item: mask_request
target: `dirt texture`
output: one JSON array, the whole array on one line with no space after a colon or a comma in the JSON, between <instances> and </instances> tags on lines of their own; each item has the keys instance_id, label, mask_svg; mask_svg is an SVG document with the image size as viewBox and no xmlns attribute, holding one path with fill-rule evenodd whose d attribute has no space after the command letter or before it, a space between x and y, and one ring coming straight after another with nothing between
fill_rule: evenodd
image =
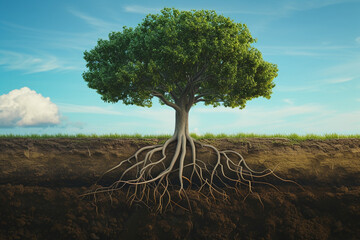
<instances>
[{"instance_id":1,"label":"dirt texture","mask_svg":"<svg viewBox=\"0 0 360 240\"><path fill-rule=\"evenodd\" d=\"M207 198L193 190L188 191L191 210L174 206L173 210L162 214L155 214L142 205L127 206L126 191L118 191L110 197L106 194L87 197L78 196L89 190L102 173L130 156L141 147L165 141L156 139L58 139L0 139L0 239L359 239L360 233L360 139L309 140L297 142L286 139L224 139L202 140L202 142L214 145L220 150L230 149L241 153L250 167L256 170L276 167L275 173L284 178L293 180L301 185L303 189L292 183L283 182L273 177L265 180L275 185L279 190L265 184L254 184L253 189L256 194L247 195L248 188L241 189L241 194L228 190L229 199L225 201ZM198 148L198 158L208 161L216 156L207 149ZM100 184L104 185L114 180L119 172L115 172L104 177Z\"/></svg>"}]
</instances>

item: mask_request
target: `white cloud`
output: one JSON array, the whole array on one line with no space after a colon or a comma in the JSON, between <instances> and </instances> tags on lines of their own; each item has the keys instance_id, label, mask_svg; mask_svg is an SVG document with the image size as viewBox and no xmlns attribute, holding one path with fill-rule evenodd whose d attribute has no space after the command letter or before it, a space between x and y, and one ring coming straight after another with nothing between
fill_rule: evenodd
<instances>
[{"instance_id":1,"label":"white cloud","mask_svg":"<svg viewBox=\"0 0 360 240\"><path fill-rule=\"evenodd\" d=\"M9 51L0 50L0 65L4 65L6 69L13 70L22 70L28 73L32 73L45 72L55 70L66 70L75 69L72 67L66 66L54 56L43 56L39 57L37 56L33 56L26 54Z\"/></svg>"},{"instance_id":2,"label":"white cloud","mask_svg":"<svg viewBox=\"0 0 360 240\"><path fill-rule=\"evenodd\" d=\"M135 5L131 5L133 6L125 6L124 8L126 12L137 13L143 14L147 14L155 12L159 12L160 10L160 8L149 8L141 6Z\"/></svg>"},{"instance_id":3,"label":"white cloud","mask_svg":"<svg viewBox=\"0 0 360 240\"><path fill-rule=\"evenodd\" d=\"M360 44L360 36L356 38L355 41Z\"/></svg>"},{"instance_id":4,"label":"white cloud","mask_svg":"<svg viewBox=\"0 0 360 240\"><path fill-rule=\"evenodd\" d=\"M22 88L13 90L7 94L5 94L0 96L0 127L31 126L37 126L54 125L60 123L60 119L57 106L51 102L49 97L44 97L32 90L27 87Z\"/></svg>"}]
</instances>

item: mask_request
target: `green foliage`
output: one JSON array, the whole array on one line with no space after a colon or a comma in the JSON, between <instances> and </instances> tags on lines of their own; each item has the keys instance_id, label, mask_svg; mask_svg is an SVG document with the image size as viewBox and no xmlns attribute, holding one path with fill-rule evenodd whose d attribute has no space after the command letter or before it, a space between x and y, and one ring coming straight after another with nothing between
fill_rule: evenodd
<instances>
[{"instance_id":1,"label":"green foliage","mask_svg":"<svg viewBox=\"0 0 360 240\"><path fill-rule=\"evenodd\" d=\"M90 88L96 89L104 101L111 102L117 102L121 100L126 104L150 107L154 96L158 96L162 103L173 103L177 105L184 101L191 106L201 101L208 105L217 106L221 104L225 106L244 108L247 100L261 96L270 98L274 85L273 80L277 75L277 69L276 65L264 61L260 52L250 45L255 41L245 24L236 23L229 18L217 14L213 11L200 10L184 11L166 8L159 14L150 14L135 28L124 27L122 31L109 33L109 40L99 40L95 48L84 53L88 70L82 75Z\"/></svg>"}]
</instances>

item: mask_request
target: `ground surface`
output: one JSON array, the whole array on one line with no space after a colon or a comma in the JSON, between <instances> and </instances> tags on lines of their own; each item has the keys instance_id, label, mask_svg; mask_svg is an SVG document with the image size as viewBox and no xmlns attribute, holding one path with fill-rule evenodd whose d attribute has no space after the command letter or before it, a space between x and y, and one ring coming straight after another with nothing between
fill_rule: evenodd
<instances>
[{"instance_id":1,"label":"ground surface","mask_svg":"<svg viewBox=\"0 0 360 240\"><path fill-rule=\"evenodd\" d=\"M85 193L103 172L134 153L138 148L157 143L165 140L146 139L57 139L0 139L0 239L340 239L357 239L360 234L360 139L312 140L297 142L284 139L218 139L201 141L215 145L219 150L230 149L237 151L243 155L249 166L256 170L277 167L276 172L279 176L297 181L304 187L305 191L293 184L286 184L273 179L267 179L278 187L280 192L266 185L255 185L253 190L260 194L263 206L256 195L251 195L243 202L247 188L243 189L243 196L229 191L230 200L226 202L207 199L193 191L188 193L192 208L192 213L177 207L174 211L159 215L153 214L142 206L129 207L126 203L125 192L118 192L112 196L112 203L109 197L99 195L96 205L93 198L80 198L79 194ZM202 159L210 159L214 157L208 149L198 149L198 157ZM117 174L113 173L103 179L103 184L112 181Z\"/></svg>"}]
</instances>

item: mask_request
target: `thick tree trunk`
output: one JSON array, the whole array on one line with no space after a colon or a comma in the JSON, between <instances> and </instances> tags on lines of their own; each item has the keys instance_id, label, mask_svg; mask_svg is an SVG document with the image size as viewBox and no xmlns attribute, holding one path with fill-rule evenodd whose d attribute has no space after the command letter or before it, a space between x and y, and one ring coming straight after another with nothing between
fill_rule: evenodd
<instances>
[{"instance_id":1,"label":"thick tree trunk","mask_svg":"<svg viewBox=\"0 0 360 240\"><path fill-rule=\"evenodd\" d=\"M176 136L178 137L184 134L186 135L184 136L189 136L189 132L188 121L189 112L182 108L179 112L177 109L175 119L175 127L174 136Z\"/></svg>"},{"instance_id":2,"label":"thick tree trunk","mask_svg":"<svg viewBox=\"0 0 360 240\"><path fill-rule=\"evenodd\" d=\"M181 195L181 193L184 189L183 176L184 165L185 161L187 140L191 141L190 140L188 122L188 112L185 107L182 106L184 105L178 105L180 109L176 110L175 129L174 134L172 138L177 140L177 146L170 166L171 170L176 162L178 161L179 165L179 174L180 188L179 195Z\"/></svg>"}]
</instances>

